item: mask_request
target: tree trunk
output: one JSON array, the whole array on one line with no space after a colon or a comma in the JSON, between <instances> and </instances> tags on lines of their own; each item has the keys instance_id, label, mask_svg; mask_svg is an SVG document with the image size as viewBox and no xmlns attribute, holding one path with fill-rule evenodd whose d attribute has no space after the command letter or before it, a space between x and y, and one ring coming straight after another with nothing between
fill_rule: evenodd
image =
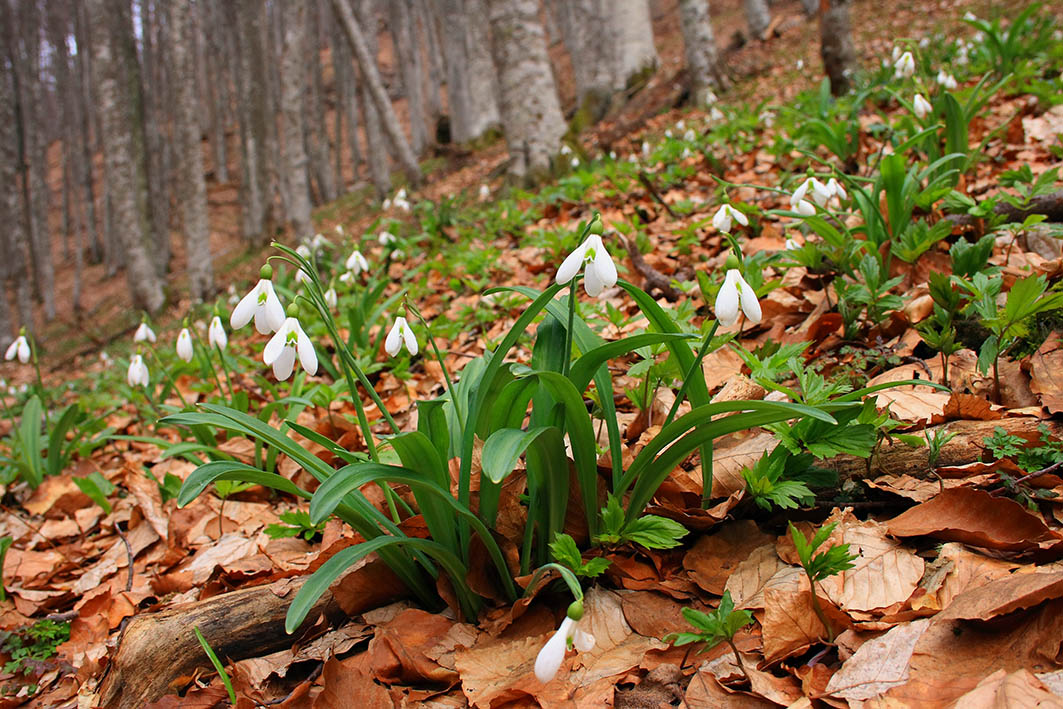
<instances>
[{"instance_id":1,"label":"tree trunk","mask_svg":"<svg viewBox=\"0 0 1063 709\"><path fill-rule=\"evenodd\" d=\"M308 4L309 12L308 30L310 39L307 54L310 64L310 91L307 95L308 101L308 115L313 117L307 125L306 135L314 178L318 186L318 192L322 202L331 202L338 196L336 175L329 157L335 152L332 138L328 131L326 119L323 72L320 57L321 50L326 44L321 20L324 7L321 2L313 2Z\"/></svg>"},{"instance_id":2,"label":"tree trunk","mask_svg":"<svg viewBox=\"0 0 1063 709\"><path fill-rule=\"evenodd\" d=\"M82 3L78 3L74 17L74 28L77 45L81 49L75 56L77 75L80 88L74 100L78 115L78 152L80 157L77 161L78 176L83 194L83 199L90 263L97 264L103 261L107 246L100 236L97 223L93 171L92 108L94 104L92 97L91 51L84 14L85 9Z\"/></svg>"},{"instance_id":3,"label":"tree trunk","mask_svg":"<svg viewBox=\"0 0 1063 709\"><path fill-rule=\"evenodd\" d=\"M810 17L815 16L819 10L819 0L801 0L801 4L806 14Z\"/></svg>"},{"instance_id":4,"label":"tree trunk","mask_svg":"<svg viewBox=\"0 0 1063 709\"><path fill-rule=\"evenodd\" d=\"M411 146L415 155L423 155L429 140L426 124L423 91L423 69L419 47L415 41L416 34L409 8L405 0L393 0L387 4L389 13L388 18L397 60L401 75L410 126Z\"/></svg>"},{"instance_id":5,"label":"tree trunk","mask_svg":"<svg viewBox=\"0 0 1063 709\"><path fill-rule=\"evenodd\" d=\"M714 87L719 88L726 86L726 78L719 65L718 55L707 0L680 0L679 5L681 27L683 36L692 103L698 106L704 106Z\"/></svg>"},{"instance_id":6,"label":"tree trunk","mask_svg":"<svg viewBox=\"0 0 1063 709\"><path fill-rule=\"evenodd\" d=\"M497 79L490 48L490 32L484 0L436 0L439 14L445 23L443 36L447 71L447 96L450 114L451 138L458 143L465 143L476 139L500 123Z\"/></svg>"},{"instance_id":7,"label":"tree trunk","mask_svg":"<svg viewBox=\"0 0 1063 709\"><path fill-rule=\"evenodd\" d=\"M651 11L648 0L626 0L611 5L608 16L612 29L612 46L616 52L614 74L614 89L625 90L644 77L658 65L658 58L654 43Z\"/></svg>"},{"instance_id":8,"label":"tree trunk","mask_svg":"<svg viewBox=\"0 0 1063 709\"><path fill-rule=\"evenodd\" d=\"M766 39L765 35L771 22L771 16L766 0L744 0L745 12L750 34L753 39L758 40L762 40Z\"/></svg>"},{"instance_id":9,"label":"tree trunk","mask_svg":"<svg viewBox=\"0 0 1063 709\"><path fill-rule=\"evenodd\" d=\"M195 69L193 49L192 0L168 0L168 26L174 90L174 129L178 158L178 184L177 195L180 206L186 246L188 279L190 296L193 302L203 302L213 293L214 289L207 209L207 196L203 165L201 132L199 121L199 104L195 83Z\"/></svg>"},{"instance_id":10,"label":"tree trunk","mask_svg":"<svg viewBox=\"0 0 1063 709\"><path fill-rule=\"evenodd\" d=\"M560 110L557 90L548 54L542 25L539 19L540 6L537 0L490 0L489 4L493 54L500 84L502 121L510 156L509 172L511 176L529 183L537 182L549 173L553 156L557 154L566 125Z\"/></svg>"},{"instance_id":11,"label":"tree trunk","mask_svg":"<svg viewBox=\"0 0 1063 709\"><path fill-rule=\"evenodd\" d=\"M359 96L365 127L367 160L370 180L374 186L379 199L383 199L391 190L391 183L386 139L384 137L380 117L373 101L368 83L362 74L359 83ZM377 39L378 35L374 0L362 0L355 5L355 13L360 25L366 29L365 37L370 55L376 57L378 52ZM344 37L344 45L354 61L353 51L348 41ZM342 30L343 26L342 22L337 22L338 27Z\"/></svg>"},{"instance_id":12,"label":"tree trunk","mask_svg":"<svg viewBox=\"0 0 1063 709\"><path fill-rule=\"evenodd\" d=\"M137 192L136 157L131 130L134 118L130 115L131 99L119 79L127 74L119 66L122 56L120 46L122 39L114 35L122 26L113 0L86 0L89 22L93 35L93 55L97 84L97 102L101 116L101 140L104 150L105 181L112 202L114 227L125 255L127 278L134 304L152 313L159 312L165 301L160 281L146 250L147 220L138 205Z\"/></svg>"},{"instance_id":13,"label":"tree trunk","mask_svg":"<svg viewBox=\"0 0 1063 709\"><path fill-rule=\"evenodd\" d=\"M343 114L346 127L348 148L350 155L353 179L356 183L359 178L359 167L363 160L360 145L359 126L360 122L358 118L359 105L357 84L349 50L333 17L329 23L331 30L333 72L335 77L340 103L337 107L337 115ZM337 160L342 166L342 135L337 132ZM341 179L339 185L346 187Z\"/></svg>"},{"instance_id":14,"label":"tree trunk","mask_svg":"<svg viewBox=\"0 0 1063 709\"><path fill-rule=\"evenodd\" d=\"M602 41L588 41L588 28L601 27L604 34L613 31L613 6L605 6L610 0L571 0L556 4L563 41L570 55L577 98L577 126L581 128L601 120L611 110L617 82L617 50L614 41L603 37Z\"/></svg>"},{"instance_id":15,"label":"tree trunk","mask_svg":"<svg viewBox=\"0 0 1063 709\"><path fill-rule=\"evenodd\" d=\"M820 25L821 37L821 56L830 81L832 95L838 96L848 92L851 85L850 79L855 65L855 53L853 47L849 12L850 0L822 0Z\"/></svg>"},{"instance_id":16,"label":"tree trunk","mask_svg":"<svg viewBox=\"0 0 1063 709\"><path fill-rule=\"evenodd\" d=\"M4 61L0 66L0 185L7 186L0 190L0 224L5 225L0 231L0 249L5 256L0 261L0 282L3 288L0 306L0 346L6 347L15 338L15 326L10 321L9 297L14 296L17 304L28 303L28 278L26 264L26 237L19 208L16 168L18 164L15 73L13 63ZM5 29L0 28L0 59L11 56L10 35ZM11 12L7 2L0 9L0 25L9 27ZM22 324L32 331L31 312L27 313L19 308Z\"/></svg>"},{"instance_id":17,"label":"tree trunk","mask_svg":"<svg viewBox=\"0 0 1063 709\"><path fill-rule=\"evenodd\" d=\"M165 277L172 255L169 225L169 197L165 177L168 172L169 142L163 140L161 130L164 122L155 98L166 90L162 85L161 58L163 54L162 35L155 35L157 8L147 1L141 2L141 30L142 67L138 58L137 45L133 19L127 3L123 0L122 7L124 33L122 46L126 56L123 65L127 71L126 81L131 95L136 118L133 128L138 157L138 172L143 192L142 197L153 247L150 252L159 276Z\"/></svg>"},{"instance_id":18,"label":"tree trunk","mask_svg":"<svg viewBox=\"0 0 1063 709\"><path fill-rule=\"evenodd\" d=\"M219 183L229 182L226 134L229 100L229 70L231 57L227 49L228 42L222 37L221 13L215 0L207 0L199 4L199 19L203 52L203 85L206 89L209 115L210 143L213 152L214 178Z\"/></svg>"},{"instance_id":19,"label":"tree trunk","mask_svg":"<svg viewBox=\"0 0 1063 709\"><path fill-rule=\"evenodd\" d=\"M371 97L381 120L381 124L388 139L410 184L415 187L421 184L421 175L417 160L401 128L378 72L375 56L371 55L364 34L351 8L349 0L332 0L333 9L340 21Z\"/></svg>"},{"instance_id":20,"label":"tree trunk","mask_svg":"<svg viewBox=\"0 0 1063 709\"><path fill-rule=\"evenodd\" d=\"M297 239L301 241L312 239L313 233L309 185L307 177L308 158L304 145L304 124L303 120L304 102L303 88L306 82L306 66L304 60L306 41L306 8L301 0L282 0L280 6L283 35L281 63L281 111L283 123L283 155L289 190L288 218Z\"/></svg>"},{"instance_id":21,"label":"tree trunk","mask_svg":"<svg viewBox=\"0 0 1063 709\"><path fill-rule=\"evenodd\" d=\"M417 20L414 29L414 46L424 46L426 50L428 77L428 89L425 97L427 115L430 127L435 127L442 113L442 104L440 90L446 75L446 63L441 49L439 37L439 19L435 10L435 5L428 0L411 0L413 17ZM417 40L416 24L420 26L422 41ZM434 137L430 134L430 140Z\"/></svg>"}]
</instances>

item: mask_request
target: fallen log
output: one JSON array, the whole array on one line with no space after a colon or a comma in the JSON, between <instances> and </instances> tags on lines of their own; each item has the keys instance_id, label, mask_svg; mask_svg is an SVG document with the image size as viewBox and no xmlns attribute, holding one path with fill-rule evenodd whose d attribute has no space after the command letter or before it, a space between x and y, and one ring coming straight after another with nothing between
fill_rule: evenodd
<instances>
[{"instance_id":1,"label":"fallen log","mask_svg":"<svg viewBox=\"0 0 1063 709\"><path fill-rule=\"evenodd\" d=\"M190 678L197 668L210 669L210 662L195 636L193 628L198 628L220 659L225 662L261 656L290 647L295 637L323 614L333 622L344 615L328 592L312 609L296 635L285 634L284 623L289 604L306 578L282 580L271 584L242 589L161 611L133 617L125 628L108 672L100 688L98 706L119 709L132 709L143 706L177 690L182 678Z\"/></svg>"},{"instance_id":2,"label":"fallen log","mask_svg":"<svg viewBox=\"0 0 1063 709\"><path fill-rule=\"evenodd\" d=\"M1063 422L1027 417L1016 417L985 421L954 421L926 428L927 433L933 437L935 431L943 429L955 434L954 438L944 445L937 463L938 467L965 465L983 460L985 452L984 438L992 435L997 427L1031 441L1037 440L1039 436L1038 427L1045 425L1055 439L1063 438ZM850 480L868 479L888 474L898 475L903 474L923 478L930 477L927 446L913 447L899 440L894 439L882 443L870 460L844 455L824 461L818 465L837 471L841 485Z\"/></svg>"}]
</instances>

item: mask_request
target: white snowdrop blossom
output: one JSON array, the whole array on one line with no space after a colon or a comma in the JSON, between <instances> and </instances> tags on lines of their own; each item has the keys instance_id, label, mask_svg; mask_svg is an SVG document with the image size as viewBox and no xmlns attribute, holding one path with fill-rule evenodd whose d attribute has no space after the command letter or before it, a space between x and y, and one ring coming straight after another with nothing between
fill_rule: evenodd
<instances>
[{"instance_id":1,"label":"white snowdrop blossom","mask_svg":"<svg viewBox=\"0 0 1063 709\"><path fill-rule=\"evenodd\" d=\"M399 199L403 200L407 199L407 190L403 186L396 194L395 199Z\"/></svg>"},{"instance_id":2,"label":"white snowdrop blossom","mask_svg":"<svg viewBox=\"0 0 1063 709\"><path fill-rule=\"evenodd\" d=\"M923 119L933 111L931 104L920 94L916 93L914 97L913 102L913 111L919 119Z\"/></svg>"},{"instance_id":3,"label":"white snowdrop blossom","mask_svg":"<svg viewBox=\"0 0 1063 709\"><path fill-rule=\"evenodd\" d=\"M345 232L343 227L340 223L335 226L335 230L337 234L341 238L345 236Z\"/></svg>"},{"instance_id":4,"label":"white snowdrop blossom","mask_svg":"<svg viewBox=\"0 0 1063 709\"><path fill-rule=\"evenodd\" d=\"M176 343L176 352L179 358L186 362L190 362L194 355L194 348L189 330L186 326L179 333Z\"/></svg>"},{"instance_id":5,"label":"white snowdrop blossom","mask_svg":"<svg viewBox=\"0 0 1063 709\"><path fill-rule=\"evenodd\" d=\"M820 207L824 206L834 193L824 184L814 177L808 177L795 193L795 196L800 194L799 201L803 199L809 191L813 199Z\"/></svg>"},{"instance_id":6,"label":"white snowdrop blossom","mask_svg":"<svg viewBox=\"0 0 1063 709\"><path fill-rule=\"evenodd\" d=\"M667 129L663 132L665 137L670 139L673 135L671 129Z\"/></svg>"},{"instance_id":7,"label":"white snowdrop blossom","mask_svg":"<svg viewBox=\"0 0 1063 709\"><path fill-rule=\"evenodd\" d=\"M544 645L537 656L534 668L535 675L539 681L545 683L550 681L554 678L562 663L570 643L577 650L581 652L587 652L594 648L595 642L594 636L579 629L579 622L566 615L559 628Z\"/></svg>"},{"instance_id":8,"label":"white snowdrop blossom","mask_svg":"<svg viewBox=\"0 0 1063 709\"><path fill-rule=\"evenodd\" d=\"M327 238L321 233L317 233L313 238L310 245L312 250L316 252L319 252L331 245Z\"/></svg>"},{"instance_id":9,"label":"white snowdrop blossom","mask_svg":"<svg viewBox=\"0 0 1063 709\"><path fill-rule=\"evenodd\" d=\"M719 108L714 106L711 110L709 114L709 119L712 121L717 122L721 121L725 119L723 112Z\"/></svg>"},{"instance_id":10,"label":"white snowdrop blossom","mask_svg":"<svg viewBox=\"0 0 1063 709\"><path fill-rule=\"evenodd\" d=\"M792 210L803 216L812 216L816 213L813 204L804 198L810 186L810 181L806 179L791 196L790 201Z\"/></svg>"},{"instance_id":11,"label":"white snowdrop blossom","mask_svg":"<svg viewBox=\"0 0 1063 709\"><path fill-rule=\"evenodd\" d=\"M396 198L392 203L394 207L402 211L409 212L411 211L411 205L409 201L405 199Z\"/></svg>"},{"instance_id":12,"label":"white snowdrop blossom","mask_svg":"<svg viewBox=\"0 0 1063 709\"><path fill-rule=\"evenodd\" d=\"M149 372L141 354L138 353L132 356L127 373L127 382L130 387L142 386L147 387L149 384Z\"/></svg>"},{"instance_id":13,"label":"white snowdrop blossom","mask_svg":"<svg viewBox=\"0 0 1063 709\"><path fill-rule=\"evenodd\" d=\"M804 63L803 59L797 59L795 63L795 67L798 71L802 71L804 68Z\"/></svg>"},{"instance_id":14,"label":"white snowdrop blossom","mask_svg":"<svg viewBox=\"0 0 1063 709\"><path fill-rule=\"evenodd\" d=\"M775 114L771 111L764 111L759 114L758 119L764 127L769 129L773 127L775 122Z\"/></svg>"},{"instance_id":15,"label":"white snowdrop blossom","mask_svg":"<svg viewBox=\"0 0 1063 709\"><path fill-rule=\"evenodd\" d=\"M360 251L356 249L350 254L345 263L346 268L356 276L364 271L368 271L368 264L365 258Z\"/></svg>"},{"instance_id":16,"label":"white snowdrop blossom","mask_svg":"<svg viewBox=\"0 0 1063 709\"><path fill-rule=\"evenodd\" d=\"M378 236L378 243L382 246L387 247L396 243L397 241L397 237L386 230L381 232Z\"/></svg>"},{"instance_id":17,"label":"white snowdrop blossom","mask_svg":"<svg viewBox=\"0 0 1063 709\"><path fill-rule=\"evenodd\" d=\"M563 261L556 274L555 281L560 284L570 282L577 274L586 263L584 284L585 290L590 297L598 297L606 288L615 285L618 277L615 265L598 234L592 234Z\"/></svg>"},{"instance_id":18,"label":"white snowdrop blossom","mask_svg":"<svg viewBox=\"0 0 1063 709\"><path fill-rule=\"evenodd\" d=\"M395 321L385 340L385 350L390 356L394 357L398 355L404 345L412 357L418 353L418 344L412 329L404 316L397 316Z\"/></svg>"},{"instance_id":19,"label":"white snowdrop blossom","mask_svg":"<svg viewBox=\"0 0 1063 709\"><path fill-rule=\"evenodd\" d=\"M390 198L386 198L383 202L381 206L382 206L382 210L386 211L390 209L392 204L392 202Z\"/></svg>"},{"instance_id":20,"label":"white snowdrop blossom","mask_svg":"<svg viewBox=\"0 0 1063 709\"><path fill-rule=\"evenodd\" d=\"M791 237L786 239L785 244L785 251L792 251L800 249L801 247L796 240Z\"/></svg>"},{"instance_id":21,"label":"white snowdrop blossom","mask_svg":"<svg viewBox=\"0 0 1063 709\"><path fill-rule=\"evenodd\" d=\"M562 144L560 151L560 155L565 156L572 154L572 149L566 144Z\"/></svg>"},{"instance_id":22,"label":"white snowdrop blossom","mask_svg":"<svg viewBox=\"0 0 1063 709\"><path fill-rule=\"evenodd\" d=\"M297 318L293 316L288 316L263 350L263 361L268 366L272 366L274 375L280 382L285 380L292 374L297 357L306 372L311 375L316 374L318 361L312 342L303 330Z\"/></svg>"},{"instance_id":23,"label":"white snowdrop blossom","mask_svg":"<svg viewBox=\"0 0 1063 709\"><path fill-rule=\"evenodd\" d=\"M833 177L831 177L827 182L826 187L832 198L836 198L840 201L849 198L846 191L840 182Z\"/></svg>"},{"instance_id":24,"label":"white snowdrop blossom","mask_svg":"<svg viewBox=\"0 0 1063 709\"><path fill-rule=\"evenodd\" d=\"M633 154L632 154L628 156L628 162L633 164L638 162L638 158Z\"/></svg>"},{"instance_id":25,"label":"white snowdrop blossom","mask_svg":"<svg viewBox=\"0 0 1063 709\"><path fill-rule=\"evenodd\" d=\"M230 325L233 330L238 329L246 325L254 317L256 331L264 335L279 331L285 319L284 310L274 290L271 280L262 278L250 292L243 297L233 310L230 319Z\"/></svg>"},{"instance_id":26,"label":"white snowdrop blossom","mask_svg":"<svg viewBox=\"0 0 1063 709\"><path fill-rule=\"evenodd\" d=\"M486 184L482 184L479 189L479 201L486 201L490 196L490 189Z\"/></svg>"},{"instance_id":27,"label":"white snowdrop blossom","mask_svg":"<svg viewBox=\"0 0 1063 709\"><path fill-rule=\"evenodd\" d=\"M155 343L157 339L155 334L152 329L148 326L146 322L142 322L134 333L134 342L140 342L147 341L153 343Z\"/></svg>"},{"instance_id":28,"label":"white snowdrop blossom","mask_svg":"<svg viewBox=\"0 0 1063 709\"><path fill-rule=\"evenodd\" d=\"M712 221L713 226L719 231L730 233L732 225L732 220L737 222L743 226L748 226L748 219L746 215L729 204L724 204L715 214Z\"/></svg>"},{"instance_id":29,"label":"white snowdrop blossom","mask_svg":"<svg viewBox=\"0 0 1063 709\"><path fill-rule=\"evenodd\" d=\"M969 10L964 13L963 19L966 21L975 21L979 18Z\"/></svg>"},{"instance_id":30,"label":"white snowdrop blossom","mask_svg":"<svg viewBox=\"0 0 1063 709\"><path fill-rule=\"evenodd\" d=\"M356 278L356 274L350 271L345 271L344 273L340 274L339 279L340 282L348 285L354 282Z\"/></svg>"},{"instance_id":31,"label":"white snowdrop blossom","mask_svg":"<svg viewBox=\"0 0 1063 709\"><path fill-rule=\"evenodd\" d=\"M614 161L617 159L617 155L615 151L610 151L609 154L609 158Z\"/></svg>"},{"instance_id":32,"label":"white snowdrop blossom","mask_svg":"<svg viewBox=\"0 0 1063 709\"><path fill-rule=\"evenodd\" d=\"M208 329L208 344L212 347L216 346L222 350L226 349L228 340L223 324L219 316L215 315L210 322Z\"/></svg>"},{"instance_id":33,"label":"white snowdrop blossom","mask_svg":"<svg viewBox=\"0 0 1063 709\"><path fill-rule=\"evenodd\" d=\"M710 90L705 93L704 103L706 106L710 106L715 103L719 100L717 95L712 91Z\"/></svg>"},{"instance_id":34,"label":"white snowdrop blossom","mask_svg":"<svg viewBox=\"0 0 1063 709\"><path fill-rule=\"evenodd\" d=\"M954 90L959 86L954 76L943 69L938 72L936 79L937 83L947 90Z\"/></svg>"},{"instance_id":35,"label":"white snowdrop blossom","mask_svg":"<svg viewBox=\"0 0 1063 709\"><path fill-rule=\"evenodd\" d=\"M687 129L683 136L684 141L689 142L694 142L697 136L696 132L692 129Z\"/></svg>"},{"instance_id":36,"label":"white snowdrop blossom","mask_svg":"<svg viewBox=\"0 0 1063 709\"><path fill-rule=\"evenodd\" d=\"M894 79L907 78L913 76L915 72L915 63L913 55L910 51L905 51L894 63Z\"/></svg>"},{"instance_id":37,"label":"white snowdrop blossom","mask_svg":"<svg viewBox=\"0 0 1063 709\"><path fill-rule=\"evenodd\" d=\"M31 348L27 338L24 334L20 334L9 346L5 353L5 359L8 361L14 360L17 355L19 361L24 364L29 362L31 357Z\"/></svg>"},{"instance_id":38,"label":"white snowdrop blossom","mask_svg":"<svg viewBox=\"0 0 1063 709\"><path fill-rule=\"evenodd\" d=\"M642 155L645 157L649 157L651 152L651 146L647 141L643 141L641 148Z\"/></svg>"},{"instance_id":39,"label":"white snowdrop blossom","mask_svg":"<svg viewBox=\"0 0 1063 709\"><path fill-rule=\"evenodd\" d=\"M685 121L681 119L677 121L675 125L676 129L681 131L685 129Z\"/></svg>"},{"instance_id":40,"label":"white snowdrop blossom","mask_svg":"<svg viewBox=\"0 0 1063 709\"><path fill-rule=\"evenodd\" d=\"M892 49L890 62L895 63L900 57L902 50L900 46L894 45Z\"/></svg>"},{"instance_id":41,"label":"white snowdrop blossom","mask_svg":"<svg viewBox=\"0 0 1063 709\"><path fill-rule=\"evenodd\" d=\"M690 147L684 147L682 152L681 155L681 159L685 159L690 158L692 154L689 148Z\"/></svg>"},{"instance_id":42,"label":"white snowdrop blossom","mask_svg":"<svg viewBox=\"0 0 1063 709\"><path fill-rule=\"evenodd\" d=\"M580 162L579 158L575 157L573 157L570 162L571 167L574 168L578 168L580 164Z\"/></svg>"},{"instance_id":43,"label":"white snowdrop blossom","mask_svg":"<svg viewBox=\"0 0 1063 709\"><path fill-rule=\"evenodd\" d=\"M333 309L337 307L338 300L336 290L331 287L322 295L328 307Z\"/></svg>"},{"instance_id":44,"label":"white snowdrop blossom","mask_svg":"<svg viewBox=\"0 0 1063 709\"><path fill-rule=\"evenodd\" d=\"M725 280L718 293L714 307L716 316L721 325L728 326L732 325L738 320L740 307L750 322L756 324L762 320L762 312L756 294L743 278L738 269L730 269L725 276Z\"/></svg>"}]
</instances>

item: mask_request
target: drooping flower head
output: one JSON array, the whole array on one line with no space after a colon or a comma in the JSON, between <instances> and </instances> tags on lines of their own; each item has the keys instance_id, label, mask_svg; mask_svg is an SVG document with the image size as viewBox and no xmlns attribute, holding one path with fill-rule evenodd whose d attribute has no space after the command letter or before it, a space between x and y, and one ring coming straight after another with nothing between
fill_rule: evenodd
<instances>
[{"instance_id":1,"label":"drooping flower head","mask_svg":"<svg viewBox=\"0 0 1063 709\"><path fill-rule=\"evenodd\" d=\"M210 323L208 329L208 342L211 347L217 347L223 350L227 347L227 336L221 320L219 316L215 314Z\"/></svg>"},{"instance_id":2,"label":"drooping flower head","mask_svg":"<svg viewBox=\"0 0 1063 709\"><path fill-rule=\"evenodd\" d=\"M285 321L284 309L274 291L271 280L272 274L272 267L267 263L260 271L260 280L252 290L241 299L231 314L230 324L233 329L241 328L254 318L256 330L261 334L269 334L277 331Z\"/></svg>"},{"instance_id":3,"label":"drooping flower head","mask_svg":"<svg viewBox=\"0 0 1063 709\"><path fill-rule=\"evenodd\" d=\"M190 332L188 327L184 327L179 334L176 343L176 352L179 358L186 362L190 362L194 355L194 348Z\"/></svg>"},{"instance_id":4,"label":"drooping flower head","mask_svg":"<svg viewBox=\"0 0 1063 709\"><path fill-rule=\"evenodd\" d=\"M5 359L10 362L17 356L19 361L24 364L30 361L32 352L30 344L23 328L20 332L19 336L10 344L5 353Z\"/></svg>"},{"instance_id":5,"label":"drooping flower head","mask_svg":"<svg viewBox=\"0 0 1063 709\"><path fill-rule=\"evenodd\" d=\"M155 334L148 324L143 320L135 332L133 341L138 343L146 341L151 343L155 343L157 339Z\"/></svg>"},{"instance_id":6,"label":"drooping flower head","mask_svg":"<svg viewBox=\"0 0 1063 709\"><path fill-rule=\"evenodd\" d=\"M298 306L293 303L289 305L288 316L263 350L263 360L266 365L272 366L275 377L282 382L292 374L296 358L309 375L316 374L318 362L313 344L302 328L297 316Z\"/></svg>"},{"instance_id":7,"label":"drooping flower head","mask_svg":"<svg viewBox=\"0 0 1063 709\"><path fill-rule=\"evenodd\" d=\"M915 61L911 51L906 51L894 61L894 78L898 79L907 78L913 76L915 71Z\"/></svg>"},{"instance_id":8,"label":"drooping flower head","mask_svg":"<svg viewBox=\"0 0 1063 709\"><path fill-rule=\"evenodd\" d=\"M922 119L934 111L933 110L932 106L927 99L920 94L916 93L914 97L913 102L913 111L918 118Z\"/></svg>"},{"instance_id":9,"label":"drooping flower head","mask_svg":"<svg viewBox=\"0 0 1063 709\"><path fill-rule=\"evenodd\" d=\"M555 281L560 284L570 282L585 265L584 287L589 296L598 297L606 288L615 285L618 277L615 265L612 260L601 239L602 225L599 217L595 217L591 224L590 233L586 240L563 261L556 274Z\"/></svg>"},{"instance_id":10,"label":"drooping flower head","mask_svg":"<svg viewBox=\"0 0 1063 709\"><path fill-rule=\"evenodd\" d=\"M713 225L719 232L731 233L732 221L736 221L743 226L748 226L748 219L746 215L729 204L724 204L715 214L712 221Z\"/></svg>"},{"instance_id":11,"label":"drooping flower head","mask_svg":"<svg viewBox=\"0 0 1063 709\"><path fill-rule=\"evenodd\" d=\"M395 321L385 340L384 349L390 356L395 357L401 350L404 345L411 356L415 356L418 352L418 344L414 333L404 316L397 316Z\"/></svg>"},{"instance_id":12,"label":"drooping flower head","mask_svg":"<svg viewBox=\"0 0 1063 709\"><path fill-rule=\"evenodd\" d=\"M150 381L149 372L141 354L138 352L132 356L127 373L127 382L130 387L142 386L147 387Z\"/></svg>"},{"instance_id":13,"label":"drooping flower head","mask_svg":"<svg viewBox=\"0 0 1063 709\"><path fill-rule=\"evenodd\" d=\"M357 276L364 271L368 271L368 263L360 250L355 249L346 260L345 264L346 268Z\"/></svg>"},{"instance_id":14,"label":"drooping flower head","mask_svg":"<svg viewBox=\"0 0 1063 709\"><path fill-rule=\"evenodd\" d=\"M762 312L755 292L746 282L738 269L732 268L727 271L724 282L717 295L714 308L717 319L722 326L730 326L738 321L740 308L751 323L756 324L762 320Z\"/></svg>"},{"instance_id":15,"label":"drooping flower head","mask_svg":"<svg viewBox=\"0 0 1063 709\"><path fill-rule=\"evenodd\" d=\"M570 646L581 652L587 652L594 648L595 641L594 636L578 628L583 615L583 607L581 599L571 604L559 628L544 645L537 656L534 668L535 675L539 681L545 683L551 681L559 669Z\"/></svg>"}]
</instances>

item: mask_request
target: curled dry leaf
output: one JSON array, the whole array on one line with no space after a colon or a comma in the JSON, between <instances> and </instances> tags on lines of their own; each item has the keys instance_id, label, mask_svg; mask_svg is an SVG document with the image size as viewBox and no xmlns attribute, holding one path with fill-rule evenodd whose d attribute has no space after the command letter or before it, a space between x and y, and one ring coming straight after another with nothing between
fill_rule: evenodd
<instances>
[{"instance_id":1,"label":"curled dry leaf","mask_svg":"<svg viewBox=\"0 0 1063 709\"><path fill-rule=\"evenodd\" d=\"M977 588L999 578L1010 577L1019 566L1006 561L990 558L970 551L959 543L951 542L942 546L937 558L929 564L921 584L925 593L913 597L911 606L915 610L940 610L948 606L954 598L968 590ZM1021 572L1022 574L1034 567L1025 567Z\"/></svg>"},{"instance_id":2,"label":"curled dry leaf","mask_svg":"<svg viewBox=\"0 0 1063 709\"><path fill-rule=\"evenodd\" d=\"M1063 572L1023 574L1001 578L965 592L958 596L936 617L943 619L987 620L1019 610L1033 607L1047 601L1063 597Z\"/></svg>"},{"instance_id":3,"label":"curled dry leaf","mask_svg":"<svg viewBox=\"0 0 1063 709\"><path fill-rule=\"evenodd\" d=\"M957 541L987 548L1012 551L1023 551L1037 547L1039 542L1051 540L1056 537L1040 518L1029 513L1019 504L1009 499L991 496L988 492L966 488L955 488L946 490L928 502L913 507L888 522L889 534L899 537L928 536L948 541Z\"/></svg>"},{"instance_id":4,"label":"curled dry leaf","mask_svg":"<svg viewBox=\"0 0 1063 709\"><path fill-rule=\"evenodd\" d=\"M766 664L771 664L800 653L827 636L826 629L813 610L811 594L805 585L806 590L799 592L769 588L764 590L763 650Z\"/></svg>"},{"instance_id":5,"label":"curled dry leaf","mask_svg":"<svg viewBox=\"0 0 1063 709\"><path fill-rule=\"evenodd\" d=\"M1063 709L1063 699L1053 693L1035 676L1026 669L1022 669L1008 673L1001 668L984 679L973 689L958 699L956 705L968 709L997 709L1009 707L1036 707L1044 709Z\"/></svg>"},{"instance_id":6,"label":"curled dry leaf","mask_svg":"<svg viewBox=\"0 0 1063 709\"><path fill-rule=\"evenodd\" d=\"M768 544L771 540L770 536L760 531L755 522L748 519L725 524L714 534L702 536L684 557L683 565L694 582L704 590L715 595L721 595L730 576L743 561L758 547Z\"/></svg>"},{"instance_id":7,"label":"curled dry leaf","mask_svg":"<svg viewBox=\"0 0 1063 709\"><path fill-rule=\"evenodd\" d=\"M852 657L845 661L841 668L831 679L825 691L833 697L850 701L868 700L881 695L891 688L906 683L909 675L909 662L916 643L929 624L929 620L918 620L896 626L880 637L864 642Z\"/></svg>"}]
</instances>

